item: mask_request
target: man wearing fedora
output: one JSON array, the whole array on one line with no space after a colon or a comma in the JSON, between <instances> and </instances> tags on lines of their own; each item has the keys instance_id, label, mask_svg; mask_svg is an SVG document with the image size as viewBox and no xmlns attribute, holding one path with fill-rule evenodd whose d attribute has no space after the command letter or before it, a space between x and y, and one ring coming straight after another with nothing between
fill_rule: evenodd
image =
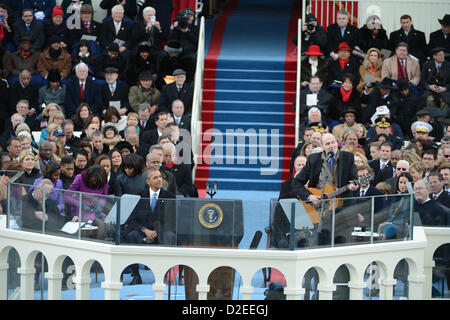
<instances>
[{"instance_id":1,"label":"man wearing fedora","mask_svg":"<svg viewBox=\"0 0 450 320\"><path fill-rule=\"evenodd\" d=\"M120 51L120 46L116 43L112 42L107 48L100 58L96 60L95 73L96 78L105 79L105 68L112 67L118 69L119 80L125 80L126 78L127 59L125 55Z\"/></svg>"},{"instance_id":2,"label":"man wearing fedora","mask_svg":"<svg viewBox=\"0 0 450 320\"><path fill-rule=\"evenodd\" d=\"M424 88L424 96L427 100L427 106L434 107L439 107L443 110L449 109L450 101L450 62L445 60L445 49L441 47L436 47L431 52L432 58L423 64L421 78L422 84Z\"/></svg>"},{"instance_id":3,"label":"man wearing fedora","mask_svg":"<svg viewBox=\"0 0 450 320\"><path fill-rule=\"evenodd\" d=\"M127 83L118 81L119 75L119 70L114 67L108 67L104 69L104 72L106 83L101 85L101 90L103 106L103 113L110 106L111 101L120 102L120 107L119 111L120 115L124 115L128 111L129 105L128 97L129 93L129 87Z\"/></svg>"},{"instance_id":4,"label":"man wearing fedora","mask_svg":"<svg viewBox=\"0 0 450 320\"><path fill-rule=\"evenodd\" d=\"M306 51L308 51L311 45L319 46L319 51L326 52L327 48L327 34L323 27L319 24L315 15L310 13L305 16L305 22L302 26L302 51L303 49L302 55L304 55ZM293 40L295 45L297 45L297 41L298 35L296 35Z\"/></svg>"},{"instance_id":5,"label":"man wearing fedora","mask_svg":"<svg viewBox=\"0 0 450 320\"><path fill-rule=\"evenodd\" d=\"M17 77L22 70L26 69L30 71L33 75L37 73L37 62L39 58L40 52L36 50L32 47L33 41L30 35L25 35L21 37L19 46L17 50L11 54L11 61L12 65L11 76Z\"/></svg>"},{"instance_id":6,"label":"man wearing fedora","mask_svg":"<svg viewBox=\"0 0 450 320\"><path fill-rule=\"evenodd\" d=\"M358 84L360 80L359 67L360 65L357 59L351 53L352 49L347 42L341 42L335 49L339 58L333 60L329 63L329 67L328 84L335 84L341 82L344 74L349 73L353 74L355 78L354 85Z\"/></svg>"},{"instance_id":7,"label":"man wearing fedora","mask_svg":"<svg viewBox=\"0 0 450 320\"><path fill-rule=\"evenodd\" d=\"M169 40L164 49L161 53L159 59L159 69L157 82L156 84L157 88L161 90L165 83L164 78L167 76L173 76L173 72L177 69L182 69L186 71L186 82L190 83L194 80L195 64L195 60L192 55L186 54L184 52L179 41L171 39L173 40Z\"/></svg>"},{"instance_id":8,"label":"man wearing fedora","mask_svg":"<svg viewBox=\"0 0 450 320\"><path fill-rule=\"evenodd\" d=\"M359 29L353 25L349 24L349 13L344 10L339 10L337 13L336 23L329 25L327 29L327 40L328 50L329 54L333 60L337 60L339 57L335 51L339 44L343 42L347 43L349 47L354 48L359 42Z\"/></svg>"},{"instance_id":9,"label":"man wearing fedora","mask_svg":"<svg viewBox=\"0 0 450 320\"><path fill-rule=\"evenodd\" d=\"M169 84L163 86L159 102L159 110L162 111L162 110L169 111L171 110L172 102L179 99L183 102L184 106L184 114L189 114L191 113L193 97L193 88L192 84L186 83L186 72L182 69L176 69L173 73L174 79L175 81Z\"/></svg>"},{"instance_id":10,"label":"man wearing fedora","mask_svg":"<svg viewBox=\"0 0 450 320\"><path fill-rule=\"evenodd\" d=\"M396 118L398 110L399 99L398 94L394 89L395 88L392 79L385 77L381 82L377 83L375 88L368 95L365 89L361 97L362 109L362 114L361 119L362 123L366 125L370 123L370 119L375 112L377 107L384 105L387 107L390 112L391 118L396 122L397 122Z\"/></svg>"},{"instance_id":11,"label":"man wearing fedora","mask_svg":"<svg viewBox=\"0 0 450 320\"><path fill-rule=\"evenodd\" d=\"M310 45L308 51L304 53L307 58L301 62L301 74L300 79L302 88L309 84L309 79L313 76L317 76L320 78L321 82L327 84L328 82L328 64L327 60L323 59L324 54L322 53L319 45Z\"/></svg>"},{"instance_id":12,"label":"man wearing fedora","mask_svg":"<svg viewBox=\"0 0 450 320\"><path fill-rule=\"evenodd\" d=\"M446 60L450 62L450 14L445 14L444 19L437 19L441 25L441 29L430 33L428 48L431 58L432 56L431 52L435 47L440 47L444 48L444 52L446 53Z\"/></svg>"},{"instance_id":13,"label":"man wearing fedora","mask_svg":"<svg viewBox=\"0 0 450 320\"><path fill-rule=\"evenodd\" d=\"M72 48L76 43L80 41L83 35L91 36L96 37L97 41L99 37L101 32L101 24L98 22L93 20L93 10L92 5L88 4L82 4L80 11L80 28L70 28L68 33L69 41L69 47Z\"/></svg>"},{"instance_id":14,"label":"man wearing fedora","mask_svg":"<svg viewBox=\"0 0 450 320\"><path fill-rule=\"evenodd\" d=\"M382 78L388 77L393 80L398 80L402 78L406 78L409 82L415 86L418 86L420 82L420 66L418 61L409 56L409 45L404 42L399 42L396 47L394 55L384 60L381 74Z\"/></svg>"}]
</instances>

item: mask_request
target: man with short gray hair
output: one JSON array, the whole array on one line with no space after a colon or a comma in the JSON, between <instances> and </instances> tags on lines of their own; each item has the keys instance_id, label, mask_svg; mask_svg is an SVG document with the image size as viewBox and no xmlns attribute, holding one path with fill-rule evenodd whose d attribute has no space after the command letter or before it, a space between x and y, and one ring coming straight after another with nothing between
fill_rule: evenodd
<instances>
[{"instance_id":1,"label":"man with short gray hair","mask_svg":"<svg viewBox=\"0 0 450 320\"><path fill-rule=\"evenodd\" d=\"M116 41L119 45L119 52L123 54L131 44L131 32L132 28L130 24L123 19L125 10L121 4L118 4L112 7L111 12L112 19L106 21L102 23L101 32L98 40L103 49L108 48L112 43Z\"/></svg>"},{"instance_id":2,"label":"man with short gray hair","mask_svg":"<svg viewBox=\"0 0 450 320\"><path fill-rule=\"evenodd\" d=\"M420 179L414 183L414 194L415 200L414 207L415 211L420 215L421 225L426 226L449 226L448 213L443 206L439 205L434 199L430 199L429 195L431 190L428 182L424 179ZM416 225L420 225L419 221L416 221Z\"/></svg>"},{"instance_id":3,"label":"man with short gray hair","mask_svg":"<svg viewBox=\"0 0 450 320\"><path fill-rule=\"evenodd\" d=\"M182 69L176 69L173 73L174 79L175 81L169 84L162 87L161 94L159 102L159 110L163 110L170 111L171 106L174 100L178 99L182 101L184 105L184 114L191 114L192 110L193 95L194 89L192 85L186 82L186 71Z\"/></svg>"},{"instance_id":4,"label":"man with short gray hair","mask_svg":"<svg viewBox=\"0 0 450 320\"><path fill-rule=\"evenodd\" d=\"M359 41L359 33L360 33L358 28L349 23L349 13L345 10L339 10L337 13L336 23L329 25L327 29L327 39L328 51L330 55L333 60L337 60L339 57L335 51L338 46L341 42L345 42L349 45L351 49L355 48Z\"/></svg>"}]
</instances>

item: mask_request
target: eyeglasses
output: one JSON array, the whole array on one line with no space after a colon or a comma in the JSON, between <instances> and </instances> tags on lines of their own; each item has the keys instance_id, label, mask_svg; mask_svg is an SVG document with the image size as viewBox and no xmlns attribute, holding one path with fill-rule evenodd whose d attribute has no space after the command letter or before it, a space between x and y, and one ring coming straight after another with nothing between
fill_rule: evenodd
<instances>
[{"instance_id":1,"label":"eyeglasses","mask_svg":"<svg viewBox=\"0 0 450 320\"><path fill-rule=\"evenodd\" d=\"M446 155L443 156L446 158L450 158L450 154Z\"/></svg>"},{"instance_id":2,"label":"eyeglasses","mask_svg":"<svg viewBox=\"0 0 450 320\"><path fill-rule=\"evenodd\" d=\"M405 168L397 167L396 169L399 171L406 171L409 169Z\"/></svg>"}]
</instances>

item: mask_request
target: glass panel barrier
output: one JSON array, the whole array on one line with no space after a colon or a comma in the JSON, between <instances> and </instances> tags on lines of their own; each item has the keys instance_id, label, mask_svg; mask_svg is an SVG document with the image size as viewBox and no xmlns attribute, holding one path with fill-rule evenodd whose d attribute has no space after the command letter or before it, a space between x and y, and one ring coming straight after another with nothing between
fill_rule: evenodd
<instances>
[{"instance_id":1,"label":"glass panel barrier","mask_svg":"<svg viewBox=\"0 0 450 320\"><path fill-rule=\"evenodd\" d=\"M410 194L357 198L331 199L320 201L317 206L294 199L270 199L263 201L248 201L228 199L186 198L158 199L154 205L150 197L142 198L136 195L124 195L120 197L84 193L42 186L36 187L15 182L9 184L9 227L35 232L75 238L91 241L99 241L113 244L134 245L190 246L201 247L286 250L347 245L354 245L384 241L397 241L412 238L412 225L421 219L419 214L412 215L414 202Z\"/></svg>"},{"instance_id":2,"label":"glass panel barrier","mask_svg":"<svg viewBox=\"0 0 450 320\"><path fill-rule=\"evenodd\" d=\"M315 207L312 203L298 201L291 199L279 200L283 212L288 212L287 217L290 221L289 233L286 237L290 250L296 249L320 247L332 247L340 245L354 245L386 241L406 240L412 237L411 219L412 217L411 198L410 194L388 195L359 198L331 199L320 201Z\"/></svg>"}]
</instances>

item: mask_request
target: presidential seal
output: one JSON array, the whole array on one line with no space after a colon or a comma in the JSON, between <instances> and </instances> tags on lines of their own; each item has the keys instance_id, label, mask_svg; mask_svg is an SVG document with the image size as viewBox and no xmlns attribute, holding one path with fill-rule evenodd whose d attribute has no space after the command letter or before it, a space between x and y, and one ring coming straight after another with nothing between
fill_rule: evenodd
<instances>
[{"instance_id":1,"label":"presidential seal","mask_svg":"<svg viewBox=\"0 0 450 320\"><path fill-rule=\"evenodd\" d=\"M223 212L221 208L217 205L213 203L208 203L204 205L203 205L199 211L198 214L198 218L201 225L207 228L211 229L216 228L222 223L223 219Z\"/></svg>"}]
</instances>

